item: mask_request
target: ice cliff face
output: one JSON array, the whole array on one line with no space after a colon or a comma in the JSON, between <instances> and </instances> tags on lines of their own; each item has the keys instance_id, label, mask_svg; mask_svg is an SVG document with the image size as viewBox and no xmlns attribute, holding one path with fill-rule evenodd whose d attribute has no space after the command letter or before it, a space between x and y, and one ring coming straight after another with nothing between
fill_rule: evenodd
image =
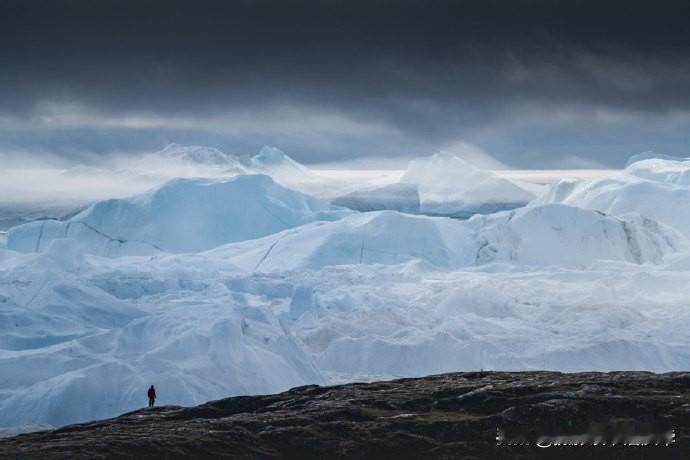
<instances>
[{"instance_id":1,"label":"ice cliff face","mask_svg":"<svg viewBox=\"0 0 690 460\"><path fill-rule=\"evenodd\" d=\"M468 218L475 214L485 214L517 208L525 205L536 197L533 193L513 182L499 177L490 171L478 169L455 155L447 152L441 152L428 157L418 158L410 163L399 183L373 189L356 191L336 199L334 203L361 211L380 210L384 209L423 214Z\"/></svg>"},{"instance_id":2,"label":"ice cliff face","mask_svg":"<svg viewBox=\"0 0 690 460\"><path fill-rule=\"evenodd\" d=\"M685 248L685 239L672 229L647 217L629 214L632 209L646 208L644 198L653 192L639 192L630 197L616 195L615 207L605 206L607 214L588 209L558 204L542 204L462 221L413 215L389 211L366 213L353 213L276 184L270 177L262 175L239 175L220 179L177 179L151 191L131 198L101 201L65 222L52 220L38 221L13 228L8 234L7 248L23 252L42 252L56 239L71 238L82 252L99 255L114 256L206 251L228 243L241 243L224 250L233 261L248 270L274 271L323 267L330 265L373 263L394 264L420 259L442 269L467 267L494 261L506 261L525 264L583 267L599 259L627 261L637 263L661 263L665 255ZM571 202L579 184L563 182L554 187L544 201ZM626 187L628 193L634 187L652 188L667 187L666 183L631 178ZM619 189L604 189L605 197ZM690 191L673 186L681 194ZM592 190L603 190L591 184Z\"/></svg>"},{"instance_id":3,"label":"ice cliff face","mask_svg":"<svg viewBox=\"0 0 690 460\"><path fill-rule=\"evenodd\" d=\"M536 197L532 194L509 180L503 179L490 172L476 168L457 156L446 152L442 152L429 157L419 158L411 162L401 180L404 183L417 184L420 198L420 212L431 214L445 214L466 213L492 205L506 208L522 206Z\"/></svg>"},{"instance_id":4,"label":"ice cliff face","mask_svg":"<svg viewBox=\"0 0 690 460\"><path fill-rule=\"evenodd\" d=\"M253 239L317 220L332 220L347 215L348 211L330 205L317 199L285 188L275 183L270 177L262 175L240 175L232 178L212 179L176 179L148 192L129 199L114 199L99 202L65 222L52 220L38 221L12 228L8 235L8 248L23 252L39 252L48 247L51 241L61 238L74 238L83 251L99 255L114 256L163 252L193 252L206 250L225 243Z\"/></svg>"},{"instance_id":5,"label":"ice cliff face","mask_svg":"<svg viewBox=\"0 0 690 460\"><path fill-rule=\"evenodd\" d=\"M251 242L240 243L219 248L210 255L214 257L223 257L246 269L268 272L301 269L318 269L326 266L352 264L396 264L420 259L442 268L471 263L469 256L473 242L472 234L460 222L447 219L408 215L390 211L356 214L331 223L320 222L297 228Z\"/></svg>"},{"instance_id":6,"label":"ice cliff face","mask_svg":"<svg viewBox=\"0 0 690 460\"><path fill-rule=\"evenodd\" d=\"M562 205L545 205L524 208L511 212L488 216L477 216L468 223L477 229L481 243L476 259L477 264L496 260L511 261L528 265L551 265L565 267L584 268L597 260L618 260L636 263L661 263L666 256L688 248L686 239L676 231L651 220L635 215L615 217L598 212Z\"/></svg>"},{"instance_id":7,"label":"ice cliff face","mask_svg":"<svg viewBox=\"0 0 690 460\"><path fill-rule=\"evenodd\" d=\"M578 207L597 210L613 215L623 215L627 213L636 213L674 228L686 236L690 236L690 161L653 158L632 163L622 172L591 181L579 181L563 180L553 185L544 196L534 201L534 205L546 203L561 203Z\"/></svg>"},{"instance_id":8,"label":"ice cliff face","mask_svg":"<svg viewBox=\"0 0 690 460\"><path fill-rule=\"evenodd\" d=\"M615 260L636 263L661 263L666 256L688 248L685 238L674 230L638 216L616 218L594 211L554 204L528 208L486 216L479 216L467 221L411 215L390 211L355 214L334 222L318 222L282 232L259 240L243 242L223 247L211 252L210 256L226 258L244 269L270 272L301 269L318 269L326 266L352 264L398 264L419 259L439 269L458 269L499 261L530 265L549 265L563 267L584 268L598 260Z\"/></svg>"}]
</instances>

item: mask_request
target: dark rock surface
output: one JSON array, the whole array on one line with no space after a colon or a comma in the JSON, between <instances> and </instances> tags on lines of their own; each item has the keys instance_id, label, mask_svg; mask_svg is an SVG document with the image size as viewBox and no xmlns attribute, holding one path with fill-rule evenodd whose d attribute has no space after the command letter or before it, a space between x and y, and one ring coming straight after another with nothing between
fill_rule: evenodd
<instances>
[{"instance_id":1,"label":"dark rock surface","mask_svg":"<svg viewBox=\"0 0 690 460\"><path fill-rule=\"evenodd\" d=\"M413 379L329 387L305 386L275 395L228 398L189 408L169 406L138 410L112 419L69 426L56 430L26 434L0 440L1 458L254 458L332 459L341 458L391 458L400 459L457 458L461 459L580 458L596 459L637 458L690 458L690 373L657 374L642 372L592 373L565 374L550 372L488 372L446 374ZM595 434L604 445L536 447L535 443L540 437L543 444L553 443L560 436L587 434L578 441L592 444ZM497 445L497 432L500 428L504 443L521 439L531 444L521 446ZM624 442L660 445L626 446ZM577 438L569 437L560 441L578 442ZM655 439L641 436L655 434Z\"/></svg>"}]
</instances>

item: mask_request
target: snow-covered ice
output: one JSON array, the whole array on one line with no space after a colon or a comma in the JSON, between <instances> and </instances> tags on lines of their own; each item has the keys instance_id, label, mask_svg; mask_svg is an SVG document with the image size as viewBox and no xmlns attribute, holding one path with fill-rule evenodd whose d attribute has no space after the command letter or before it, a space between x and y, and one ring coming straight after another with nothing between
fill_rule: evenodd
<instances>
[{"instance_id":1,"label":"snow-covered ice","mask_svg":"<svg viewBox=\"0 0 690 460\"><path fill-rule=\"evenodd\" d=\"M226 154L215 148L200 146L186 146L175 143L171 143L162 150L151 154L151 157L165 160L167 162L171 160L181 162L187 164L195 164L200 166L217 167L224 169L231 169L240 172L248 172L236 158ZM151 158L144 156L142 160L145 162Z\"/></svg>"},{"instance_id":2,"label":"snow-covered ice","mask_svg":"<svg viewBox=\"0 0 690 460\"><path fill-rule=\"evenodd\" d=\"M590 180L562 181L527 206L462 220L391 211L352 212L291 189L265 175L250 174L260 167L240 163L248 171L210 178L176 179L133 197L101 201L66 221L41 221L16 227L8 234L7 249L0 240L0 433L107 417L145 405L148 385L156 384L160 404L193 404L225 396L273 392L304 384L419 375L449 371L488 369L622 370L687 370L690 365L690 261L689 161L647 157L629 165L625 171ZM440 189L423 196L453 197L451 203L477 203L477 197ZM490 177L488 190L529 198ZM416 183L433 183L434 168L421 163ZM272 149L260 155L265 165L287 161ZM199 162L224 162L212 151L202 151Z\"/></svg>"},{"instance_id":3,"label":"snow-covered ice","mask_svg":"<svg viewBox=\"0 0 690 460\"><path fill-rule=\"evenodd\" d=\"M0 302L3 313L0 325L0 425L48 424L54 425L109 416L141 406L145 402L142 390L152 383L159 389L160 403L191 404L230 395L272 392L307 383L329 383L329 374L399 376L458 370L542 368L568 370L644 369L661 371L686 368L690 361L687 300L690 290L687 271L617 261L593 263L587 270L531 267L496 262L463 270L441 270L419 259L396 265L355 264L264 274L235 269L224 253L105 259L93 256L73 257L70 248L57 239L44 254L1 255Z\"/></svg>"},{"instance_id":4,"label":"snow-covered ice","mask_svg":"<svg viewBox=\"0 0 690 460\"><path fill-rule=\"evenodd\" d=\"M536 197L535 192L541 191L539 186L521 184L501 177L495 173L477 168L456 155L446 152L441 152L431 156L418 158L412 161L398 183L356 190L337 198L333 202L360 211L381 210L385 209L432 215L439 215L466 218L478 213L485 214L524 206Z\"/></svg>"},{"instance_id":5,"label":"snow-covered ice","mask_svg":"<svg viewBox=\"0 0 690 460\"><path fill-rule=\"evenodd\" d=\"M146 193L126 199L113 199L98 202L66 221L48 220L37 221L12 228L8 235L7 248L23 252L35 252L43 250L55 239L70 238L77 240L84 251L94 254L113 256L165 252L193 252L206 250L225 243L256 238L317 220L334 220L351 212L276 184L270 177L265 175L244 174L227 178L205 179L175 179Z\"/></svg>"},{"instance_id":6,"label":"snow-covered ice","mask_svg":"<svg viewBox=\"0 0 690 460\"><path fill-rule=\"evenodd\" d=\"M533 199L535 195L511 181L502 178L491 172L477 168L455 155L447 152L441 152L428 157L418 158L411 162L400 182L417 184L420 198L420 211L424 213L451 215L459 213L469 213L489 207L498 210L522 206Z\"/></svg>"},{"instance_id":7,"label":"snow-covered ice","mask_svg":"<svg viewBox=\"0 0 690 460\"><path fill-rule=\"evenodd\" d=\"M278 148L271 146L264 146L256 155L242 160L247 168L253 171L269 175L278 182L287 185L300 185L306 183L317 182L322 179L314 172L294 160Z\"/></svg>"},{"instance_id":8,"label":"snow-covered ice","mask_svg":"<svg viewBox=\"0 0 690 460\"><path fill-rule=\"evenodd\" d=\"M421 260L441 269L471 267L497 261L504 261L522 264L585 268L597 260L617 260L638 263L662 263L665 257L690 248L686 239L676 230L633 214L623 218L610 217L594 211L554 204L482 216L477 216L467 221L436 217L418 216L389 211L354 214L333 222L318 222L278 233L258 240L241 242L211 251L247 270L269 272L303 269L316 269L332 265L359 264L397 264L414 260Z\"/></svg>"},{"instance_id":9,"label":"snow-covered ice","mask_svg":"<svg viewBox=\"0 0 690 460\"><path fill-rule=\"evenodd\" d=\"M668 225L690 237L690 160L671 160L660 158L650 158L629 164L622 172L589 181L564 179L552 185L544 195L531 203L535 205L549 203L561 203L573 206L597 210L613 215L621 215L632 212Z\"/></svg>"},{"instance_id":10,"label":"snow-covered ice","mask_svg":"<svg viewBox=\"0 0 690 460\"><path fill-rule=\"evenodd\" d=\"M37 169L0 168L0 231L29 221L48 218L64 219L100 200L116 198L125 198L161 185L170 180L181 178L226 178L241 174L268 174L279 183L296 190L322 196L322 192L334 193L333 181L325 179L296 162L274 147L265 147L256 155L249 157L227 154L215 148L199 146L185 146L172 143L160 151L144 154L136 158L126 157L116 157L106 163L94 165L74 165L67 167L48 167Z\"/></svg>"}]
</instances>

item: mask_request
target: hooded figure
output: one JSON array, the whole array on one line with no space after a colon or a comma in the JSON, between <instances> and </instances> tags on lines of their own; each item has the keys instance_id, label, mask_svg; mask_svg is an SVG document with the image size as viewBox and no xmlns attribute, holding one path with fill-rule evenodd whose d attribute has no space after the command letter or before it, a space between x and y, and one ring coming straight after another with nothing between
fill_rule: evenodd
<instances>
[{"instance_id":1,"label":"hooded figure","mask_svg":"<svg viewBox=\"0 0 690 460\"><path fill-rule=\"evenodd\" d=\"M153 407L155 402L156 396L156 391L153 385L151 385L147 393L149 400L149 407Z\"/></svg>"}]
</instances>

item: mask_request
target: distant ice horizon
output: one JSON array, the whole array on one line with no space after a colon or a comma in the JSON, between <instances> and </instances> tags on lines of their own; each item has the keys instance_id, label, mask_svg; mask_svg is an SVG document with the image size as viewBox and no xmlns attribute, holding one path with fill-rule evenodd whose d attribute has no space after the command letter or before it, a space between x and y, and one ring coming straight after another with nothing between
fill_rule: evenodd
<instances>
[{"instance_id":1,"label":"distant ice horizon","mask_svg":"<svg viewBox=\"0 0 690 460\"><path fill-rule=\"evenodd\" d=\"M549 184L565 178L580 179L594 179L608 175L623 169L497 169L490 171L505 179L516 180L540 184ZM323 169L318 165L307 165L318 174L328 178L341 179L345 179L349 178L362 180L380 178L388 178L394 181L400 179L404 173L406 169L380 169L335 168L328 166Z\"/></svg>"}]
</instances>

